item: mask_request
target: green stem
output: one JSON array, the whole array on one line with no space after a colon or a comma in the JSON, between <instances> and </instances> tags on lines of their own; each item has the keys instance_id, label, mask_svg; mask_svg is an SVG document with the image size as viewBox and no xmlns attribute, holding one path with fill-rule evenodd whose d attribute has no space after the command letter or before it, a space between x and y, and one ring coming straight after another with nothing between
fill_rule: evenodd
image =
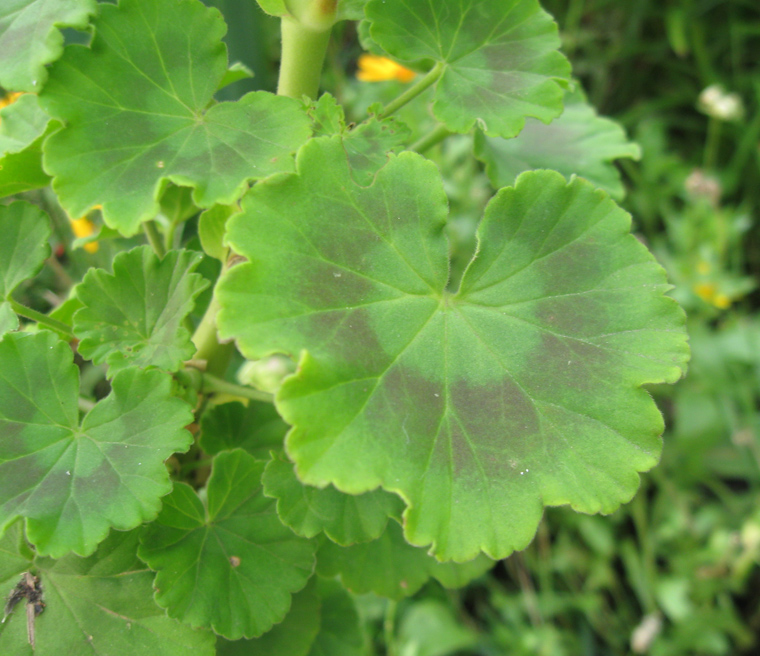
<instances>
[{"instance_id":1,"label":"green stem","mask_svg":"<svg viewBox=\"0 0 760 656\"><path fill-rule=\"evenodd\" d=\"M282 45L282 53L277 94L298 99L305 95L314 99L318 93L322 69L329 42L331 30L316 31L305 26L290 18L283 17L281 21Z\"/></svg>"},{"instance_id":2,"label":"green stem","mask_svg":"<svg viewBox=\"0 0 760 656\"><path fill-rule=\"evenodd\" d=\"M228 394L262 402L273 403L274 397L272 394L241 385L229 382L223 379L205 372L202 375L202 390L205 394L211 392Z\"/></svg>"},{"instance_id":3,"label":"green stem","mask_svg":"<svg viewBox=\"0 0 760 656\"><path fill-rule=\"evenodd\" d=\"M388 599L387 603L383 625L383 631L386 650L386 656L395 656L396 652L395 645L395 624L397 608L397 602Z\"/></svg>"},{"instance_id":4,"label":"green stem","mask_svg":"<svg viewBox=\"0 0 760 656\"><path fill-rule=\"evenodd\" d=\"M143 225L145 234L154 251L159 258L163 258L166 252L158 227L154 220L148 220Z\"/></svg>"},{"instance_id":5,"label":"green stem","mask_svg":"<svg viewBox=\"0 0 760 656\"><path fill-rule=\"evenodd\" d=\"M69 339L73 339L74 335L71 327L66 324L21 304L10 298L7 299L16 314L48 327L67 336Z\"/></svg>"},{"instance_id":6,"label":"green stem","mask_svg":"<svg viewBox=\"0 0 760 656\"><path fill-rule=\"evenodd\" d=\"M415 98L440 79L445 68L445 64L439 61L424 77L388 104L378 116L378 118L383 118L391 115Z\"/></svg>"},{"instance_id":7,"label":"green stem","mask_svg":"<svg viewBox=\"0 0 760 656\"><path fill-rule=\"evenodd\" d=\"M712 117L709 120L707 132L707 140L704 153L703 168L708 171L713 168L717 160L718 151L720 142L720 136L722 124L719 119Z\"/></svg>"},{"instance_id":8,"label":"green stem","mask_svg":"<svg viewBox=\"0 0 760 656\"><path fill-rule=\"evenodd\" d=\"M421 154L425 152L445 139L453 134L445 125L440 124L430 132L411 145L409 149Z\"/></svg>"}]
</instances>

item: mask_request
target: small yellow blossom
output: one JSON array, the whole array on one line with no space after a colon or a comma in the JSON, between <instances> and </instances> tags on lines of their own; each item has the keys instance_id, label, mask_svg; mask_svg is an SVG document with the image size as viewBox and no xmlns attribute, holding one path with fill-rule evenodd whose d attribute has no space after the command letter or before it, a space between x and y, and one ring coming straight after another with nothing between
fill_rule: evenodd
<instances>
[{"instance_id":1,"label":"small yellow blossom","mask_svg":"<svg viewBox=\"0 0 760 656\"><path fill-rule=\"evenodd\" d=\"M76 219L70 219L70 224L74 235L78 238L90 237L95 231L95 226L91 220L86 215ZM83 248L90 253L95 253L98 251L99 247L98 243L93 241L84 244Z\"/></svg>"},{"instance_id":2,"label":"small yellow blossom","mask_svg":"<svg viewBox=\"0 0 760 656\"><path fill-rule=\"evenodd\" d=\"M695 293L704 301L720 309L726 309L730 307L732 303L731 299L724 293L718 292L717 287L714 283L703 282L696 284L693 288Z\"/></svg>"},{"instance_id":3,"label":"small yellow blossom","mask_svg":"<svg viewBox=\"0 0 760 656\"><path fill-rule=\"evenodd\" d=\"M368 54L362 54L358 60L358 70L356 76L358 80L365 82L374 82L391 80L395 80L405 83L409 82L416 76L415 72L385 57Z\"/></svg>"},{"instance_id":4,"label":"small yellow blossom","mask_svg":"<svg viewBox=\"0 0 760 656\"><path fill-rule=\"evenodd\" d=\"M12 92L0 98L0 110L7 106L15 102L22 94L21 92Z\"/></svg>"}]
</instances>

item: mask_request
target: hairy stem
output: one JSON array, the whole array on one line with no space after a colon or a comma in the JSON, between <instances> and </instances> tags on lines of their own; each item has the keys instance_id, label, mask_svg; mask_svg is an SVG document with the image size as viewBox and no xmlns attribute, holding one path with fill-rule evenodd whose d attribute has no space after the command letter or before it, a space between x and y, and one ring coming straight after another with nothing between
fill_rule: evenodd
<instances>
[{"instance_id":1,"label":"hairy stem","mask_svg":"<svg viewBox=\"0 0 760 656\"><path fill-rule=\"evenodd\" d=\"M409 149L421 154L438 144L454 133L450 131L442 123L426 135L422 137L416 142L409 147Z\"/></svg>"},{"instance_id":2,"label":"hairy stem","mask_svg":"<svg viewBox=\"0 0 760 656\"><path fill-rule=\"evenodd\" d=\"M223 393L263 402L273 403L274 398L272 394L249 387L229 382L223 379L205 372L202 375L202 391L205 393Z\"/></svg>"},{"instance_id":3,"label":"hairy stem","mask_svg":"<svg viewBox=\"0 0 760 656\"><path fill-rule=\"evenodd\" d=\"M56 331L65 335L68 339L73 339L74 335L71 327L66 324L21 304L8 297L8 301L15 313L23 317L34 321L41 325L46 326Z\"/></svg>"},{"instance_id":4,"label":"hairy stem","mask_svg":"<svg viewBox=\"0 0 760 656\"><path fill-rule=\"evenodd\" d=\"M304 95L314 99L318 92L322 69L326 54L331 31L329 28L322 31L311 29L290 18L283 17L281 21L282 41L282 53L277 94L299 99Z\"/></svg>"},{"instance_id":5,"label":"hairy stem","mask_svg":"<svg viewBox=\"0 0 760 656\"><path fill-rule=\"evenodd\" d=\"M158 257L163 258L166 253L159 229L155 221L150 219L143 224L145 234L151 246Z\"/></svg>"},{"instance_id":6,"label":"hairy stem","mask_svg":"<svg viewBox=\"0 0 760 656\"><path fill-rule=\"evenodd\" d=\"M424 77L388 104L378 116L378 118L383 118L389 116L408 103L419 95L440 79L443 73L445 66L442 62L438 62Z\"/></svg>"}]
</instances>

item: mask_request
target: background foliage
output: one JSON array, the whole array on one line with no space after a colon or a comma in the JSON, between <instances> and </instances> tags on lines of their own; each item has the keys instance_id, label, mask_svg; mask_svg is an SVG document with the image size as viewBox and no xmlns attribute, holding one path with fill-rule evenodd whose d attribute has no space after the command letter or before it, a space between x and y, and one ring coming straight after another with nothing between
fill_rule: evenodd
<instances>
[{"instance_id":1,"label":"background foliage","mask_svg":"<svg viewBox=\"0 0 760 656\"><path fill-rule=\"evenodd\" d=\"M365 652L401 656L543 655L547 656L700 655L757 654L760 619L760 337L758 277L760 273L760 68L760 13L754 0L638 0L543 0L560 25L564 51L598 114L617 119L641 148L641 161L621 160L622 184L612 177L609 188L628 192L622 205L634 215L634 231L653 249L676 286L673 295L687 308L693 356L689 377L672 388L652 390L668 424L662 464L645 477L636 499L609 517L579 515L564 509L548 509L533 544L479 576L460 590L448 590L447 574L423 559L396 580L380 579L367 588L351 584L353 572L342 564L341 546L323 545L322 574L339 577L357 593L358 617L344 590L331 582L310 585L293 598L294 630L269 633L267 639L298 654L301 640L316 653L341 653L331 641L330 625L355 624L347 649L360 649L359 623L371 636ZM226 37L232 61L243 61L257 76L232 83L218 93L217 98L234 99L253 89L273 89L276 80L279 22L262 14L251 0L215 0L230 28ZM450 238L466 252L491 190L486 165L472 160L465 137L454 136L427 153L444 172L451 206ZM338 25L324 80L346 109L348 122L363 117L370 103L390 101L403 87L402 81L360 82L354 74L362 46L353 26ZM19 301L45 312L65 299L72 279L79 280L90 265L107 266L123 244L103 226L97 248L68 250L15 294ZM193 491L179 486L140 553L161 571L163 546L174 511L200 505ZM718 83L741 98L745 111L733 121L711 117L699 103L701 91ZM141 565L115 556L109 568L92 577L92 601L114 576L129 577L132 586L150 587ZM311 517L298 515L298 500L287 497L288 470L271 467L262 475L263 488L282 489L277 503L294 503L293 530L310 535ZM202 308L209 300L201 278L212 281L218 272L208 260L199 266L186 262L183 284L192 286ZM39 567L64 581L73 572L88 571L88 560L70 557L52 565L41 559ZM399 114L418 137L434 124L425 108L408 107ZM106 397L102 367L82 370L81 389L96 398ZM230 639L259 632L239 618L220 617L217 624ZM220 426L240 426L246 412L271 412L271 406L226 409L236 417L206 416ZM227 520L257 504L274 507L259 495L219 510ZM270 646L219 642L219 654L263 653ZM177 472L204 480L211 473L180 457L171 461ZM68 220L54 215L55 240L64 245L73 241ZM272 416L259 443L281 441L284 426ZM185 198L165 199L164 216L180 222ZM102 543L100 552L120 554L135 532ZM194 609L160 598L172 617L192 618ZM161 626L166 653L185 637ZM188 222L184 239L205 238L195 217ZM200 536L211 530L201 515L186 530ZM165 620L146 608L145 631ZM394 602L401 585L420 588L414 595ZM178 330L185 315L178 309L165 323ZM367 558L374 562L390 551L381 544ZM63 302L55 312L70 313L79 308ZM84 283L92 288L109 282L92 277ZM392 519L386 540L400 532ZM60 622L76 622L76 608ZM247 475L262 476L252 465Z\"/></svg>"}]
</instances>

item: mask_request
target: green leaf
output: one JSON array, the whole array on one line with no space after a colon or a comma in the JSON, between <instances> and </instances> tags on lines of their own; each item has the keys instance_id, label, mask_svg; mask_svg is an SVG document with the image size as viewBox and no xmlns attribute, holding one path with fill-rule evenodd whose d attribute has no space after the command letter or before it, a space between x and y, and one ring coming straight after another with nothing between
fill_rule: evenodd
<instances>
[{"instance_id":1,"label":"green leaf","mask_svg":"<svg viewBox=\"0 0 760 656\"><path fill-rule=\"evenodd\" d=\"M321 618L321 600L316 587L317 578L313 576L305 588L293 596L291 607L285 619L259 638L249 640L243 639L234 642L219 638L217 645L217 656L307 656L320 630Z\"/></svg>"},{"instance_id":2,"label":"green leaf","mask_svg":"<svg viewBox=\"0 0 760 656\"><path fill-rule=\"evenodd\" d=\"M210 256L224 262L228 254L228 250L224 243L224 237L226 225L228 218L240 210L235 206L223 205L217 205L205 211L200 215L198 227L198 233L203 250Z\"/></svg>"},{"instance_id":3,"label":"green leaf","mask_svg":"<svg viewBox=\"0 0 760 656\"><path fill-rule=\"evenodd\" d=\"M113 275L101 269L91 269L77 289L77 297L85 306L74 315L74 334L81 340L78 349L84 358L109 365L109 376L130 366L146 367L153 366L168 371L177 371L184 360L191 358L195 350L183 321L192 310L195 298L209 285L200 274L192 273L203 257L195 251L169 251L161 261L147 245L117 254L113 264Z\"/></svg>"},{"instance_id":4,"label":"green leaf","mask_svg":"<svg viewBox=\"0 0 760 656\"><path fill-rule=\"evenodd\" d=\"M8 301L0 302L0 337L7 332L18 330L19 326L19 320Z\"/></svg>"},{"instance_id":5,"label":"green leaf","mask_svg":"<svg viewBox=\"0 0 760 656\"><path fill-rule=\"evenodd\" d=\"M19 152L25 149L43 134L50 119L39 106L37 95L31 94L23 94L14 102L0 110L0 155Z\"/></svg>"},{"instance_id":6,"label":"green leaf","mask_svg":"<svg viewBox=\"0 0 760 656\"><path fill-rule=\"evenodd\" d=\"M298 373L285 381L277 396L278 411L292 427L285 446L304 483L359 494L381 486L406 500L405 535L413 545L430 545L439 559L469 560L481 550L498 559L529 544L545 505L569 504L582 512L610 512L635 494L640 472L655 466L661 449L662 417L642 384L677 381L688 358L683 312L664 293L669 289L662 269L630 231L630 217L588 182L547 171L524 173L513 188L502 189L489 204L478 233L479 247L456 294L449 290L447 244L444 236L447 202L436 165L411 152L391 157L369 188L354 184L339 138L312 140L298 152L298 173L257 184L243 201L243 212L229 220L228 244L249 261L231 269L218 286L220 336L234 339L250 360L276 352L302 355Z\"/></svg>"},{"instance_id":7,"label":"green leaf","mask_svg":"<svg viewBox=\"0 0 760 656\"><path fill-rule=\"evenodd\" d=\"M363 656L366 652L364 648L364 637L357 608L352 598L341 585L334 581L324 580L318 580L317 587L322 600L320 630L307 656Z\"/></svg>"},{"instance_id":8,"label":"green leaf","mask_svg":"<svg viewBox=\"0 0 760 656\"><path fill-rule=\"evenodd\" d=\"M638 145L627 140L625 133L621 126L612 120L600 117L581 95L574 94L566 102L563 114L549 125L529 119L519 137L509 140L497 137L487 137L480 131L475 132L475 156L486 164L486 171L493 185L497 188L513 184L518 175L524 171L547 168L558 171L566 177L576 174L589 180L593 185L606 191L618 201L625 195L619 172L612 161L621 158L639 159L641 153Z\"/></svg>"},{"instance_id":9,"label":"green leaf","mask_svg":"<svg viewBox=\"0 0 760 656\"><path fill-rule=\"evenodd\" d=\"M288 11L286 6L284 0L257 0L258 3L262 10L270 15L280 17L288 15Z\"/></svg>"},{"instance_id":10,"label":"green leaf","mask_svg":"<svg viewBox=\"0 0 760 656\"><path fill-rule=\"evenodd\" d=\"M320 575L327 577L339 576L346 587L355 594L371 593L397 600L414 594L433 576L442 578L451 587L461 587L493 566L493 561L482 555L468 563L439 563L423 549L411 545L404 539L402 529L397 521L390 521L384 533L376 540L344 547L325 540L319 548L317 560L317 570Z\"/></svg>"},{"instance_id":11,"label":"green leaf","mask_svg":"<svg viewBox=\"0 0 760 656\"><path fill-rule=\"evenodd\" d=\"M513 137L522 129L526 117L535 117L547 123L561 114L563 90L570 78L570 65L558 49L560 42L556 25L536 0L487 0L459 2L431 2L427 0L370 0L366 8L371 38L392 56L404 62L434 61L443 66L442 76L437 83L433 113L453 132L468 132L476 124L490 136Z\"/></svg>"},{"instance_id":12,"label":"green leaf","mask_svg":"<svg viewBox=\"0 0 760 656\"><path fill-rule=\"evenodd\" d=\"M96 204L102 204L105 223L128 236L136 232L141 222L155 216L166 181L194 188L193 201L200 207L232 203L243 193L249 181L293 168L291 153L310 136L308 120L297 101L263 92L250 93L238 101L208 105L227 68L225 48L221 40L226 28L219 12L193 0L121 0L120 5L101 4L91 48L71 45L51 69L49 82L39 99L44 109L67 124L45 143L45 168L54 175L53 185L65 210L72 216L80 216Z\"/></svg>"},{"instance_id":13,"label":"green leaf","mask_svg":"<svg viewBox=\"0 0 760 656\"><path fill-rule=\"evenodd\" d=\"M141 540L140 556L156 572L156 600L169 614L192 626L204 626L229 639L260 636L285 617L291 604L291 595L304 587L314 568L314 543L297 536L279 522L273 501L263 496L260 479L265 463L257 461L244 451L238 449L216 455L207 490L207 505L203 503L188 485L179 482L164 502L164 507L156 522L148 526Z\"/></svg>"},{"instance_id":14,"label":"green leaf","mask_svg":"<svg viewBox=\"0 0 760 656\"><path fill-rule=\"evenodd\" d=\"M462 625L461 621L454 614L450 605L434 599L426 599L415 602L404 614L398 630L399 653L412 653L416 656L446 656L464 651L477 651L478 635L472 628Z\"/></svg>"},{"instance_id":15,"label":"green leaf","mask_svg":"<svg viewBox=\"0 0 760 656\"><path fill-rule=\"evenodd\" d=\"M47 330L36 334L7 333L0 342L0 435L0 530L20 516L26 517L27 535L40 554L59 557L71 551L84 556L92 553L111 527L126 531L156 517L160 508L160 498L172 489L164 462L173 452L188 450L192 436L182 428L193 420L188 405L170 396L170 377L155 371L125 370L113 378L111 393L89 412L80 425L78 408L79 376L70 347Z\"/></svg>"},{"instance_id":16,"label":"green leaf","mask_svg":"<svg viewBox=\"0 0 760 656\"><path fill-rule=\"evenodd\" d=\"M49 239L50 235L50 228L47 215L37 207L25 201L18 201L6 206L0 206L0 270L0 299L9 298L14 289L22 282L34 276L39 272L50 253Z\"/></svg>"},{"instance_id":17,"label":"green leaf","mask_svg":"<svg viewBox=\"0 0 760 656\"><path fill-rule=\"evenodd\" d=\"M47 0L4 0L0 11L0 85L6 89L17 91L40 91L48 76L45 66L60 57L63 48L63 37L57 28L68 27L83 29L87 27L90 15L95 14L98 6L95 0L68 0L64 2Z\"/></svg>"},{"instance_id":18,"label":"green leaf","mask_svg":"<svg viewBox=\"0 0 760 656\"><path fill-rule=\"evenodd\" d=\"M298 16L305 13L307 18L322 15L323 19L329 22L337 22L343 20L358 20L363 17L367 0L331 0L327 2L314 2L314 0L257 0L262 10L271 15L279 17L288 16Z\"/></svg>"},{"instance_id":19,"label":"green leaf","mask_svg":"<svg viewBox=\"0 0 760 656\"><path fill-rule=\"evenodd\" d=\"M42 145L46 136L59 128L61 123L54 121L50 121L46 132L24 149L17 153L10 153L0 158L0 198L6 197L35 189L44 188L49 184L51 179L42 168Z\"/></svg>"},{"instance_id":20,"label":"green leaf","mask_svg":"<svg viewBox=\"0 0 760 656\"><path fill-rule=\"evenodd\" d=\"M266 496L277 499L277 509L280 520L298 534L310 538L323 531L333 541L343 546L377 539L384 531L389 517L399 517L404 507L400 497L378 490L355 496L342 493L331 486L322 489L304 485L298 480L292 464L283 457L276 456L268 464L262 479Z\"/></svg>"},{"instance_id":21,"label":"green leaf","mask_svg":"<svg viewBox=\"0 0 760 656\"><path fill-rule=\"evenodd\" d=\"M218 86L217 91L218 91L236 82L254 77L254 72L242 62L236 62L229 66Z\"/></svg>"},{"instance_id":22,"label":"green leaf","mask_svg":"<svg viewBox=\"0 0 760 656\"><path fill-rule=\"evenodd\" d=\"M213 455L225 450L241 448L260 460L268 460L271 450L282 450L288 427L283 421L272 404L249 400L247 406L237 402L216 405L204 414L201 420L201 435L199 444L206 453Z\"/></svg>"},{"instance_id":23,"label":"green leaf","mask_svg":"<svg viewBox=\"0 0 760 656\"><path fill-rule=\"evenodd\" d=\"M92 556L85 559L71 555L59 560L36 557L26 549L20 522L16 522L6 532L0 543L0 593L3 597L14 588L23 572L31 570L39 577L46 609L34 621L36 647L33 651L28 643L24 602L20 603L0 627L0 653L16 656L113 656L214 656L214 636L210 632L194 630L168 617L152 600L152 574L136 557L138 531L111 533Z\"/></svg>"}]
</instances>

